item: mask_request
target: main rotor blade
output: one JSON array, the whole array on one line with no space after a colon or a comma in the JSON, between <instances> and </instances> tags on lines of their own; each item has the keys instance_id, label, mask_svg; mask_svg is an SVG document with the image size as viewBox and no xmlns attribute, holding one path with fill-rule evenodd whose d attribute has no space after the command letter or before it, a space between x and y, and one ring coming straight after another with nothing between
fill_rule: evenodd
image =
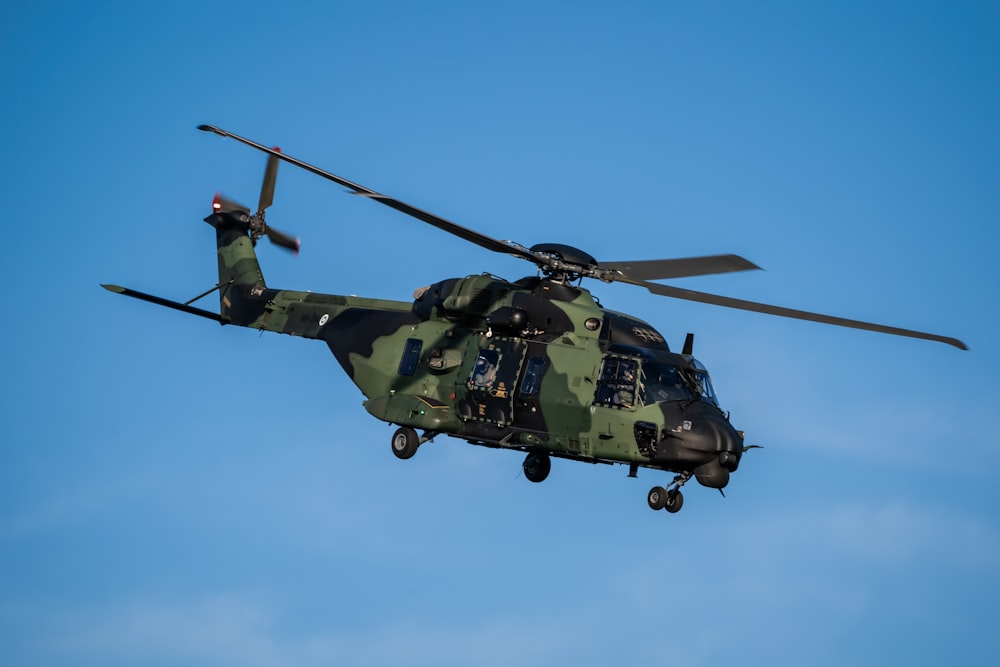
<instances>
[{"instance_id":1,"label":"main rotor blade","mask_svg":"<svg viewBox=\"0 0 1000 667\"><path fill-rule=\"evenodd\" d=\"M645 281L666 279L752 270L760 270L759 266L742 257L732 254L673 259L612 262L600 262L600 268L619 271L630 279Z\"/></svg>"},{"instance_id":2,"label":"main rotor blade","mask_svg":"<svg viewBox=\"0 0 1000 667\"><path fill-rule=\"evenodd\" d=\"M279 162L277 158L272 155L268 157L257 212L258 216L273 203L273 199ZM281 152L276 146L273 150Z\"/></svg>"},{"instance_id":3,"label":"main rotor blade","mask_svg":"<svg viewBox=\"0 0 1000 667\"><path fill-rule=\"evenodd\" d=\"M495 252L514 255L534 262L538 261L534 254L522 247L487 236L405 203L390 196L380 193L253 141L210 125L198 125L199 130L212 132L224 137L228 137L338 184L351 190L356 194L367 197L420 220L458 237Z\"/></svg>"},{"instance_id":4,"label":"main rotor blade","mask_svg":"<svg viewBox=\"0 0 1000 667\"><path fill-rule=\"evenodd\" d=\"M804 311L727 297L638 280L629 282L643 286L654 294L714 305L821 323L882 333L940 342L950 345L962 350L968 350L967 346L961 341L954 338L923 332Z\"/></svg>"}]
</instances>

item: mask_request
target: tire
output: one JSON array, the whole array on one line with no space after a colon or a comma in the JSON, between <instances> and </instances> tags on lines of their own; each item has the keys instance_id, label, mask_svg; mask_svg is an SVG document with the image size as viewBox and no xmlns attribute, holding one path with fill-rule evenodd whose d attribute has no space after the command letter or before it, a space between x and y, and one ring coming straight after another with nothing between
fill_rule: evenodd
<instances>
[{"instance_id":1,"label":"tire","mask_svg":"<svg viewBox=\"0 0 1000 667\"><path fill-rule=\"evenodd\" d=\"M656 486L649 490L647 497L648 506L653 510L661 510L666 506L667 498L667 491L662 487Z\"/></svg>"},{"instance_id":2,"label":"tire","mask_svg":"<svg viewBox=\"0 0 1000 667\"><path fill-rule=\"evenodd\" d=\"M409 459L415 454L420 444L419 438L413 429L406 427L401 427L392 435L391 445L393 453L398 459Z\"/></svg>"},{"instance_id":3,"label":"tire","mask_svg":"<svg viewBox=\"0 0 1000 667\"><path fill-rule=\"evenodd\" d=\"M523 470L526 478L533 483L540 483L546 479L551 469L551 459L546 453L535 453L533 452L528 454L523 463Z\"/></svg>"},{"instance_id":4,"label":"tire","mask_svg":"<svg viewBox=\"0 0 1000 667\"><path fill-rule=\"evenodd\" d=\"M666 503L664 508L670 513L676 513L682 508L684 500L682 493L678 490L677 490L667 492Z\"/></svg>"}]
</instances>

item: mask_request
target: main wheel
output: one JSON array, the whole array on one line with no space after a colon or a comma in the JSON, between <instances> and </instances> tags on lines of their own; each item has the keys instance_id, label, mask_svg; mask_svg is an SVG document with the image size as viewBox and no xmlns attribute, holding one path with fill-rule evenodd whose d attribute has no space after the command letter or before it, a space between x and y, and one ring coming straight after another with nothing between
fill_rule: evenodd
<instances>
[{"instance_id":1,"label":"main wheel","mask_svg":"<svg viewBox=\"0 0 1000 667\"><path fill-rule=\"evenodd\" d=\"M649 507L654 510L660 510L665 507L667 500L667 492L663 487L655 486L648 492L647 500Z\"/></svg>"},{"instance_id":2,"label":"main wheel","mask_svg":"<svg viewBox=\"0 0 1000 667\"><path fill-rule=\"evenodd\" d=\"M666 502L664 508L668 511L666 512L674 513L678 512L683 506L684 498L682 494L679 490L674 490L672 491L668 491L666 495Z\"/></svg>"},{"instance_id":3,"label":"main wheel","mask_svg":"<svg viewBox=\"0 0 1000 667\"><path fill-rule=\"evenodd\" d=\"M419 437L413 429L406 427L400 427L394 434L391 441L392 450L395 456L401 459L409 459L415 454L420 444Z\"/></svg>"},{"instance_id":4,"label":"main wheel","mask_svg":"<svg viewBox=\"0 0 1000 667\"><path fill-rule=\"evenodd\" d=\"M551 468L551 458L546 454L533 452L528 454L523 463L523 470L526 478L530 481L536 483L544 481L547 477Z\"/></svg>"}]
</instances>

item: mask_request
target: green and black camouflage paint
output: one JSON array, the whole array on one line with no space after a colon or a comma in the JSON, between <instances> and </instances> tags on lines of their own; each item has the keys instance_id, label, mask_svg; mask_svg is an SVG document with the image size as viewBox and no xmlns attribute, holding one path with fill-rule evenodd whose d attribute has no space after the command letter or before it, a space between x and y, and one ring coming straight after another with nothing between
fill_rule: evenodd
<instances>
[{"instance_id":1,"label":"green and black camouflage paint","mask_svg":"<svg viewBox=\"0 0 1000 667\"><path fill-rule=\"evenodd\" d=\"M603 361L610 354L640 363L660 362L683 368L691 367L692 358L671 352L663 337L645 321L601 308L587 290L535 277L513 283L488 275L448 279L422 290L413 303L267 288L251 240L231 214L216 213L205 220L216 228L220 282L220 314L226 323L323 341L364 396L366 410L378 419L435 434L443 433L480 445L534 451L590 462L617 463L691 473L704 485L724 488L743 451L742 437L714 403L693 398L676 401L612 405L595 400ZM498 360L488 383L478 385L472 380L477 362L488 366ZM403 355L411 357L405 370Z\"/></svg>"}]
</instances>

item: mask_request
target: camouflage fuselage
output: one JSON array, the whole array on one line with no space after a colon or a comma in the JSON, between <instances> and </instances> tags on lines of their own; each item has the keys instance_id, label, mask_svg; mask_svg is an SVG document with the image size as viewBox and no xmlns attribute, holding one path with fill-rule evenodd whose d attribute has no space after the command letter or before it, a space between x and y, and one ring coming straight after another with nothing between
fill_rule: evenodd
<instances>
[{"instance_id":1,"label":"camouflage fuselage","mask_svg":"<svg viewBox=\"0 0 1000 667\"><path fill-rule=\"evenodd\" d=\"M693 473L703 485L723 488L742 455L742 438L714 402L691 391L653 397L655 382L643 374L671 369L694 373L694 359L671 352L661 335L646 322L601 308L587 290L537 277L512 283L486 274L446 280L419 291L413 303L266 288L249 237L217 223L222 314L231 324L323 340L365 397L365 409L380 420L436 434L443 433L483 445L533 451L594 462L614 462Z\"/></svg>"}]
</instances>

